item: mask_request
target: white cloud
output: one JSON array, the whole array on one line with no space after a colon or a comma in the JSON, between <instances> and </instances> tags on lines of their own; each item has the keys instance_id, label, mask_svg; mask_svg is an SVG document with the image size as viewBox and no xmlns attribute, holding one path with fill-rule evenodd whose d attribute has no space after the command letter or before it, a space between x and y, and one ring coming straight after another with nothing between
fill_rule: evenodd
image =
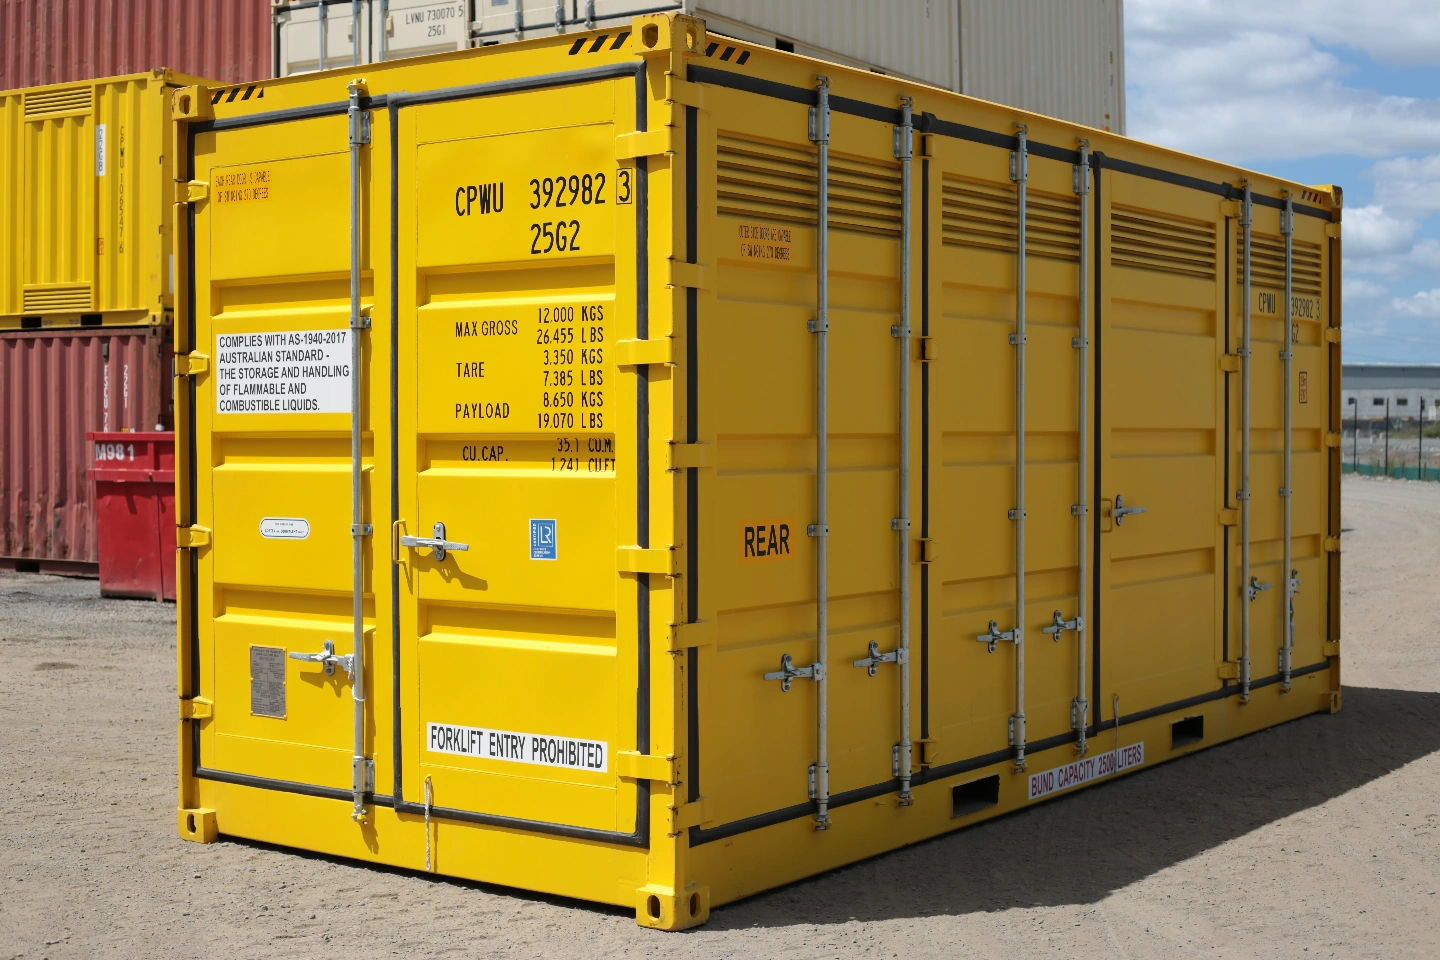
<instances>
[{"instance_id":1,"label":"white cloud","mask_svg":"<svg viewBox=\"0 0 1440 960\"><path fill-rule=\"evenodd\" d=\"M1360 3L1326 0L1272 5L1239 0L1131 0L1126 5L1126 67L1129 83L1127 133L1172 147L1234 162L1335 154L1382 157L1399 153L1440 152L1440 100L1385 95L1344 85L1347 65L1320 45L1346 45L1391 63L1440 64L1440 3L1411 0Z\"/></svg>"},{"instance_id":2,"label":"white cloud","mask_svg":"<svg viewBox=\"0 0 1440 960\"><path fill-rule=\"evenodd\" d=\"M1376 182L1374 201L1391 209L1423 214L1440 212L1440 154L1432 154L1424 157L1397 157L1377 163L1366 172L1366 176Z\"/></svg>"},{"instance_id":3,"label":"white cloud","mask_svg":"<svg viewBox=\"0 0 1440 960\"><path fill-rule=\"evenodd\" d=\"M1383 205L1371 205L1349 209L1344 212L1344 221L1345 254L1359 258L1408 253L1413 249L1415 236L1421 225L1418 220L1400 218L1387 214Z\"/></svg>"},{"instance_id":4,"label":"white cloud","mask_svg":"<svg viewBox=\"0 0 1440 960\"><path fill-rule=\"evenodd\" d=\"M1392 302L1392 307L1396 313L1403 316L1418 317L1433 319L1440 318L1440 288L1418 292L1407 298L1395 298Z\"/></svg>"},{"instance_id":5,"label":"white cloud","mask_svg":"<svg viewBox=\"0 0 1440 960\"><path fill-rule=\"evenodd\" d=\"M1343 297L1345 301L1372 300L1377 300L1389 295L1389 290L1385 285L1362 279L1343 279Z\"/></svg>"}]
</instances>

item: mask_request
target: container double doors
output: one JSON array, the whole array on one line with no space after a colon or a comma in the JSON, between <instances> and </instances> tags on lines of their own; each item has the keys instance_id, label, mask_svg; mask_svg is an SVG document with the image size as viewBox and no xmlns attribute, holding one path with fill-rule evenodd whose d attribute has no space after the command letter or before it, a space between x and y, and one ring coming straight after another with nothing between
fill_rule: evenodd
<instances>
[{"instance_id":1,"label":"container double doors","mask_svg":"<svg viewBox=\"0 0 1440 960\"><path fill-rule=\"evenodd\" d=\"M351 787L353 683L343 658L352 653L350 381L361 379L362 515L372 527L363 555L366 774L381 805L425 802L462 817L623 840L637 831L639 788L618 775L618 752L635 750L646 719L635 643L647 578L617 571L617 547L637 544L637 374L615 365L614 343L635 334L635 218L643 214L634 161L615 161L615 137L635 128L629 114L617 122L615 104L636 102L629 78L495 99L470 98L376 113L363 157L361 203L362 361L350 367L350 163L345 116L275 122L197 135L192 178L208 185L208 195L193 206L195 351L210 356L210 369L195 379L195 525L209 529L215 549L199 552L192 686L216 706L199 735L198 775L343 798Z\"/></svg>"}]
</instances>

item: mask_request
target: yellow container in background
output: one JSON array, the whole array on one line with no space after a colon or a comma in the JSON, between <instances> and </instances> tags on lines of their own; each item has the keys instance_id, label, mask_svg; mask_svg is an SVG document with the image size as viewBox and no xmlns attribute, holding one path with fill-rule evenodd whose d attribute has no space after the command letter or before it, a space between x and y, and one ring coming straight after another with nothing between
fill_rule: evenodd
<instances>
[{"instance_id":1,"label":"yellow container in background","mask_svg":"<svg viewBox=\"0 0 1440 960\"><path fill-rule=\"evenodd\" d=\"M269 82L263 103L192 87L177 92L182 270L178 292L180 834L202 842L228 835L633 907L641 924L672 930L703 923L711 907L1339 704L1339 190L1293 184L993 104L713 36L694 18L644 15L626 27Z\"/></svg>"},{"instance_id":2,"label":"yellow container in background","mask_svg":"<svg viewBox=\"0 0 1440 960\"><path fill-rule=\"evenodd\" d=\"M0 92L0 330L113 325L155 325L172 321L174 281L173 240L174 127L170 120L170 94L177 88L205 82L163 69L147 73Z\"/></svg>"}]
</instances>

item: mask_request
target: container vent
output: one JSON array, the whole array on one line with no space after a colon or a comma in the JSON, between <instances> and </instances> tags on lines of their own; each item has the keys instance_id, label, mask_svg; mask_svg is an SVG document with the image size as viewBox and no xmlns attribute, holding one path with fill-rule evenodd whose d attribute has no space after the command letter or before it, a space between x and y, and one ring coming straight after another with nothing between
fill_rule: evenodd
<instances>
[{"instance_id":1,"label":"container vent","mask_svg":"<svg viewBox=\"0 0 1440 960\"><path fill-rule=\"evenodd\" d=\"M23 291L23 312L36 314L75 312L89 312L92 308L91 288L89 284L68 284L64 285L27 286Z\"/></svg>"},{"instance_id":2,"label":"container vent","mask_svg":"<svg viewBox=\"0 0 1440 960\"><path fill-rule=\"evenodd\" d=\"M1017 240L1016 194L1014 188L985 182L964 180L947 176L943 184L942 227L943 243L1014 254ZM1026 256L1079 262L1079 210L1077 200L1037 193L1033 189L1027 192L1027 225Z\"/></svg>"},{"instance_id":3,"label":"container vent","mask_svg":"<svg viewBox=\"0 0 1440 960\"><path fill-rule=\"evenodd\" d=\"M1180 219L1153 211L1115 206L1111 216L1111 239L1112 265L1212 280L1216 277L1216 228L1214 224Z\"/></svg>"},{"instance_id":4,"label":"container vent","mask_svg":"<svg viewBox=\"0 0 1440 960\"><path fill-rule=\"evenodd\" d=\"M89 113L92 108L92 89L88 86L49 90L26 94L24 101L24 113L25 117L45 116L57 114Z\"/></svg>"},{"instance_id":5,"label":"container vent","mask_svg":"<svg viewBox=\"0 0 1440 960\"><path fill-rule=\"evenodd\" d=\"M723 133L718 136L718 212L723 215L758 218L811 226L817 224L816 159L813 151ZM833 154L830 159L830 228L894 237L900 236L901 177L897 167Z\"/></svg>"},{"instance_id":6,"label":"container vent","mask_svg":"<svg viewBox=\"0 0 1440 960\"><path fill-rule=\"evenodd\" d=\"M1284 291L1284 238L1254 234L1251 240L1251 284ZM1319 245L1295 239L1292 244L1292 290L1297 295L1320 296L1322 291L1322 255ZM1243 234L1241 243L1237 243L1236 260L1236 284L1243 284Z\"/></svg>"}]
</instances>

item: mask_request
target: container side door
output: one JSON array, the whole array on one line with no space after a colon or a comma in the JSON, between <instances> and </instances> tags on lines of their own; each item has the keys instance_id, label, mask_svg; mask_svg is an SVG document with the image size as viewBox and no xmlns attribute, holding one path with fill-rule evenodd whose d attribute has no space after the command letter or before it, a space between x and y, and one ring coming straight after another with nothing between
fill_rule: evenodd
<instances>
[{"instance_id":1,"label":"container side door","mask_svg":"<svg viewBox=\"0 0 1440 960\"><path fill-rule=\"evenodd\" d=\"M616 367L616 341L635 335L635 171L615 161L616 102L628 105L621 133L633 129L634 83L629 80L405 108L401 115L399 248L401 359L397 404L401 423L399 504L403 537L442 538L463 548L399 547L403 599L402 652L405 794L419 798L428 780L437 807L605 831L635 830L636 787L617 777L617 752L637 748L637 579L617 572L617 547L635 543L636 373Z\"/></svg>"},{"instance_id":2,"label":"container side door","mask_svg":"<svg viewBox=\"0 0 1440 960\"><path fill-rule=\"evenodd\" d=\"M23 282L22 313L36 315L88 312L95 309L97 182L115 176L113 144L109 144L110 125L95 123L95 88L88 84L69 87L52 87L27 92L24 98L24 152L25 188L23 230Z\"/></svg>"},{"instance_id":3,"label":"container side door","mask_svg":"<svg viewBox=\"0 0 1440 960\"><path fill-rule=\"evenodd\" d=\"M197 135L192 177L210 185L208 198L194 205L196 351L211 355L211 372L198 380L196 394L197 523L212 530L213 547L199 557L198 605L201 692L215 701L214 719L202 726L200 763L207 770L348 790L351 780L352 690L345 670L292 659L292 654L320 654L330 643L338 656L353 653L350 477L351 377L364 374L350 368L350 178L346 119L344 115ZM364 400L364 511L370 516L372 421ZM372 551L367 549L366 616L373 618ZM363 297L373 297L368 243L363 252ZM370 684L389 667L366 655ZM344 81L336 81L336 100L345 95Z\"/></svg>"},{"instance_id":4,"label":"container side door","mask_svg":"<svg viewBox=\"0 0 1440 960\"><path fill-rule=\"evenodd\" d=\"M939 219L939 234L932 233L932 270L941 284L930 322L938 357L931 364L932 463L936 463L930 506L937 557L931 566L930 727L937 763L945 764L1008 749L1009 719L1016 711L1016 649L1000 643L994 652L978 640L993 619L1001 632L1015 628L1016 565L1014 509L1016 489L1016 357L1010 339L1016 320L1017 189L1010 179L1010 151L967 141L938 138L937 156L932 162L932 217ZM1061 735L1071 728L1069 707L1076 694L1077 635L1067 630L1057 643L1041 631L1058 611L1065 621L1076 617L1078 580L1076 522L1072 509L1078 498L1078 372L1079 210L1071 166L1031 155L1027 193L1026 580L1025 620L1027 741Z\"/></svg>"},{"instance_id":5,"label":"container side door","mask_svg":"<svg viewBox=\"0 0 1440 960\"><path fill-rule=\"evenodd\" d=\"M1220 513L1237 478L1226 475L1224 379L1219 371L1226 335L1224 284L1225 227L1215 195L1118 173L1103 174L1103 291L1099 335L1101 399L1099 439L1101 461L1099 646L1100 696L1093 715L1097 721L1113 718L1113 696L1119 694L1121 716L1213 690L1219 686L1217 666L1222 656L1223 540ZM1114 510L1123 501L1122 509L1144 508L1115 522Z\"/></svg>"}]
</instances>

